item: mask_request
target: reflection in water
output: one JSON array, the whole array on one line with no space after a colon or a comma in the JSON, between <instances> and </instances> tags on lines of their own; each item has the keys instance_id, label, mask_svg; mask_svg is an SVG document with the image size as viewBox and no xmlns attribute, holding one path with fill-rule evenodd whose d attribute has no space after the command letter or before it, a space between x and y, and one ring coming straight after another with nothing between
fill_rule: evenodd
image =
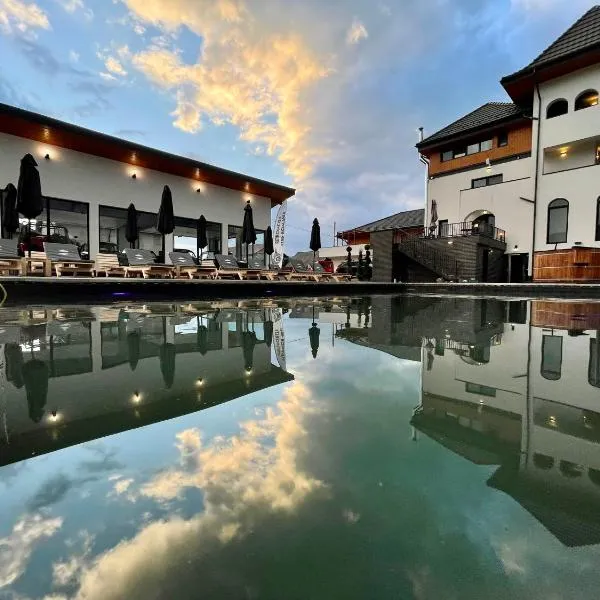
<instances>
[{"instance_id":1,"label":"reflection in water","mask_svg":"<svg viewBox=\"0 0 600 600\"><path fill-rule=\"evenodd\" d=\"M17 598L385 598L595 598L600 542L600 409L599 304L383 296L379 297L177 304L125 305L71 309L0 309L0 412L0 481L6 496L0 540L0 597ZM576 587L569 573L579 568ZM410 437L397 433L410 425Z\"/></svg>"}]
</instances>

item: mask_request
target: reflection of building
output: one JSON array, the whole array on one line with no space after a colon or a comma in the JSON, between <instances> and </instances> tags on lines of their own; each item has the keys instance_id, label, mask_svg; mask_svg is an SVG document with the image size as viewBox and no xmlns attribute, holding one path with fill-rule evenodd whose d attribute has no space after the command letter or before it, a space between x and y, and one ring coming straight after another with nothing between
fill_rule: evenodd
<instances>
[{"instance_id":1,"label":"reflection of building","mask_svg":"<svg viewBox=\"0 0 600 600\"><path fill-rule=\"evenodd\" d=\"M478 464L499 464L499 468L489 481L489 485L510 494L566 545L600 544L600 513L597 509L600 498L600 405L598 401L600 374L597 321L600 305L589 303L554 303L531 302L531 320L529 324L510 322L510 315L519 311L505 310L508 317L497 343L491 345L486 360L465 360L465 355L454 348L439 350L440 338L428 340L423 350L422 400L413 417L413 425L451 450Z\"/></svg>"},{"instance_id":2,"label":"reflection of building","mask_svg":"<svg viewBox=\"0 0 600 600\"><path fill-rule=\"evenodd\" d=\"M229 171L185 157L177 156L83 128L32 112L0 104L0 181L17 183L21 158L29 152L39 165L42 191L48 201L34 228L41 234L57 232L89 250L91 259L99 252L113 252L130 246L125 237L126 208L133 201L138 211L139 247L155 251L161 250L161 237L156 230L157 214L164 184L172 189L175 217L175 231L166 238L167 252L174 248L196 250L197 219L203 213L208 221L207 234L209 256L222 251L241 256L241 229L245 201L251 200L257 232L257 249L264 244L264 232L269 224L271 208L295 194L293 189Z\"/></svg>"},{"instance_id":3,"label":"reflection of building","mask_svg":"<svg viewBox=\"0 0 600 600\"><path fill-rule=\"evenodd\" d=\"M11 314L10 323L0 324L0 354L4 363L1 373L5 376L0 412L0 464L7 464L31 456L199 410L293 379L292 375L271 364L271 349L265 342L263 311L237 309L208 311L189 306L184 313L172 306L149 306L121 310L98 308L83 315L71 314L68 319L54 313L30 323L28 315ZM35 380L28 380L28 367L31 363L39 367Z\"/></svg>"}]
</instances>

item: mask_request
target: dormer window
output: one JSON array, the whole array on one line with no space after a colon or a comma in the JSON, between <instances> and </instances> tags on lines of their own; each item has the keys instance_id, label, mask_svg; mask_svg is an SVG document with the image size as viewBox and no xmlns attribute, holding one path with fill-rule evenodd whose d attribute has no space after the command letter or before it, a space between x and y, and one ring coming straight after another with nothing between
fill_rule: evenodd
<instances>
[{"instance_id":1,"label":"dormer window","mask_svg":"<svg viewBox=\"0 0 600 600\"><path fill-rule=\"evenodd\" d=\"M586 91L582 93L576 98L574 107L575 111L581 110L587 108L598 105L598 91L592 89Z\"/></svg>"}]
</instances>

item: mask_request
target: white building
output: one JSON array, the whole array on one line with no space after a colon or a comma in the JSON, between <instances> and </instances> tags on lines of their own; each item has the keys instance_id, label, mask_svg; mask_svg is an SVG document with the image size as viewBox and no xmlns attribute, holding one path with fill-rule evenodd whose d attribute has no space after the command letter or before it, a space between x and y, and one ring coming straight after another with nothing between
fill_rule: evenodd
<instances>
[{"instance_id":1,"label":"white building","mask_svg":"<svg viewBox=\"0 0 600 600\"><path fill-rule=\"evenodd\" d=\"M478 235L477 249L470 258L476 279L521 281L527 274L537 280L571 281L600 280L600 190L597 184L600 173L600 108L597 101L600 84L600 5L590 10L528 66L501 80L513 103L488 103L421 141L417 146L428 167L426 225L430 225L433 200L437 205L438 220L434 235L453 242L454 248L446 248L446 253L466 252L462 241L449 239ZM487 244L489 239L504 243L503 256L490 257L500 247ZM431 244L441 250L440 242Z\"/></svg>"},{"instance_id":2,"label":"white building","mask_svg":"<svg viewBox=\"0 0 600 600\"><path fill-rule=\"evenodd\" d=\"M176 224L174 233L166 238L166 253L176 248L196 249L196 221L203 213L208 222L208 258L217 253L231 253L241 258L241 229L244 205L250 200L258 236L257 245L262 245L264 232L270 224L270 209L295 194L293 189L143 146L0 103L0 192L9 183L17 184L21 158L29 152L38 162L43 196L47 199L46 209L35 223L39 233L68 230L68 236L89 251L91 259L100 251L115 251L129 246L124 235L127 206L132 202L138 211L139 247L157 251L161 249L161 237L155 228L163 187L168 184L172 192Z\"/></svg>"}]
</instances>

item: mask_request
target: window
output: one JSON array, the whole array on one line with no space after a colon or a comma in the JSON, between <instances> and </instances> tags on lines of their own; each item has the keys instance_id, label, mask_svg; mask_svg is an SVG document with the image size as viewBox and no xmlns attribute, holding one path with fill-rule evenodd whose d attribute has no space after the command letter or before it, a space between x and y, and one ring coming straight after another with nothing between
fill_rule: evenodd
<instances>
[{"instance_id":1,"label":"window","mask_svg":"<svg viewBox=\"0 0 600 600\"><path fill-rule=\"evenodd\" d=\"M125 228L127 217L127 209L108 206L99 206L99 251L103 253L116 253L130 247L130 243L125 239ZM162 250L162 237L156 230L157 214L137 210L138 233L137 248L151 250L158 255Z\"/></svg>"},{"instance_id":2,"label":"window","mask_svg":"<svg viewBox=\"0 0 600 600\"><path fill-rule=\"evenodd\" d=\"M444 162L455 159L485 151L491 150L493 146L493 140L490 139L479 142L475 142L465 146L459 146L451 150L446 150L441 153L441 161Z\"/></svg>"},{"instance_id":3,"label":"window","mask_svg":"<svg viewBox=\"0 0 600 600\"><path fill-rule=\"evenodd\" d=\"M598 144L596 148L595 162L597 165L600 164L600 144Z\"/></svg>"},{"instance_id":4,"label":"window","mask_svg":"<svg viewBox=\"0 0 600 600\"><path fill-rule=\"evenodd\" d=\"M197 253L197 230L198 220L176 216L174 220L175 224L173 245L175 249L186 249ZM214 222L207 222L207 226L206 230L208 246L201 250L203 260L214 259L214 254L221 254L221 224Z\"/></svg>"},{"instance_id":5,"label":"window","mask_svg":"<svg viewBox=\"0 0 600 600\"><path fill-rule=\"evenodd\" d=\"M534 453L533 460L535 466L540 469L547 470L552 468L554 464L554 460L552 457L542 454L538 453Z\"/></svg>"},{"instance_id":6,"label":"window","mask_svg":"<svg viewBox=\"0 0 600 600\"><path fill-rule=\"evenodd\" d=\"M590 385L600 388L600 354L598 350L598 339L590 339L590 341L588 371L588 381Z\"/></svg>"},{"instance_id":7,"label":"window","mask_svg":"<svg viewBox=\"0 0 600 600\"><path fill-rule=\"evenodd\" d=\"M548 218L547 239L547 243L550 244L565 243L567 240L568 218L568 212L569 204L567 200L561 198L551 201L548 206Z\"/></svg>"},{"instance_id":8,"label":"window","mask_svg":"<svg viewBox=\"0 0 600 600\"><path fill-rule=\"evenodd\" d=\"M464 146L458 148L453 151L453 158L460 158L466 156L467 152L467 148Z\"/></svg>"},{"instance_id":9,"label":"window","mask_svg":"<svg viewBox=\"0 0 600 600\"><path fill-rule=\"evenodd\" d=\"M577 97L575 101L574 110L576 111L598 105L598 92L592 89L586 91L582 93Z\"/></svg>"},{"instance_id":10,"label":"window","mask_svg":"<svg viewBox=\"0 0 600 600\"><path fill-rule=\"evenodd\" d=\"M494 397L496 396L496 388L490 387L483 385L469 382L465 382L465 391L469 393L481 395L483 396Z\"/></svg>"},{"instance_id":11,"label":"window","mask_svg":"<svg viewBox=\"0 0 600 600\"><path fill-rule=\"evenodd\" d=\"M441 161L444 162L451 160L454 158L454 155L452 150L448 150L441 153Z\"/></svg>"},{"instance_id":12,"label":"window","mask_svg":"<svg viewBox=\"0 0 600 600\"><path fill-rule=\"evenodd\" d=\"M597 200L596 224L595 237L595 241L600 241L600 196Z\"/></svg>"},{"instance_id":13,"label":"window","mask_svg":"<svg viewBox=\"0 0 600 600\"><path fill-rule=\"evenodd\" d=\"M504 131L498 134L497 139L498 147L503 147L508 145L508 132Z\"/></svg>"},{"instance_id":14,"label":"window","mask_svg":"<svg viewBox=\"0 0 600 600\"><path fill-rule=\"evenodd\" d=\"M541 374L544 378L552 381L560 379L561 375L562 361L562 336L544 335L542 342L542 351Z\"/></svg>"},{"instance_id":15,"label":"window","mask_svg":"<svg viewBox=\"0 0 600 600\"><path fill-rule=\"evenodd\" d=\"M242 243L242 232L243 228L240 226L228 225L228 253L234 256L238 260L242 260L245 256L245 250Z\"/></svg>"},{"instance_id":16,"label":"window","mask_svg":"<svg viewBox=\"0 0 600 600\"><path fill-rule=\"evenodd\" d=\"M491 138L490 140L486 140L481 142L480 146L480 150L483 152L484 151L488 151L492 149L492 145L493 145Z\"/></svg>"},{"instance_id":17,"label":"window","mask_svg":"<svg viewBox=\"0 0 600 600\"><path fill-rule=\"evenodd\" d=\"M472 181L472 188L478 188L503 183L503 174L497 174L490 176L474 179Z\"/></svg>"},{"instance_id":18,"label":"window","mask_svg":"<svg viewBox=\"0 0 600 600\"><path fill-rule=\"evenodd\" d=\"M557 99L550 103L547 109L546 114L546 118L549 119L566 114L568 111L568 104L567 100L563 99Z\"/></svg>"},{"instance_id":19,"label":"window","mask_svg":"<svg viewBox=\"0 0 600 600\"><path fill-rule=\"evenodd\" d=\"M472 144L467 147L467 154L471 154L478 153L480 150L480 144L478 143L474 143L476 144Z\"/></svg>"}]
</instances>

